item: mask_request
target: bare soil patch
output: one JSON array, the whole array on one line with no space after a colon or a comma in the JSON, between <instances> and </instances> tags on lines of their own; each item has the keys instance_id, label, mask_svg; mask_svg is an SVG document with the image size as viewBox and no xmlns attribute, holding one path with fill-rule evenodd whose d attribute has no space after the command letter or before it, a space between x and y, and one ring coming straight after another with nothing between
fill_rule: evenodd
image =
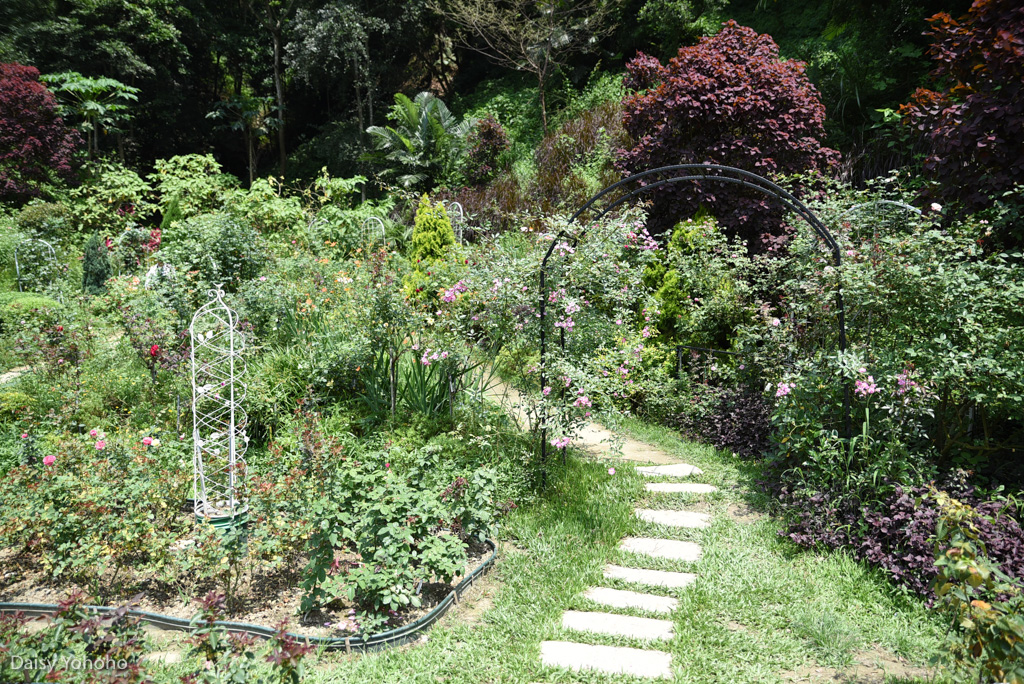
<instances>
[{"instance_id":1,"label":"bare soil patch","mask_svg":"<svg viewBox=\"0 0 1024 684\"><path fill-rule=\"evenodd\" d=\"M880 648L875 648L857 652L854 656L854 662L850 667L840 670L828 667L805 666L781 674L783 681L816 683L837 682L848 684L883 684L887 679L907 680L917 678L928 679L934 677L935 669L915 665Z\"/></svg>"},{"instance_id":2,"label":"bare soil patch","mask_svg":"<svg viewBox=\"0 0 1024 684\"><path fill-rule=\"evenodd\" d=\"M299 583L306 560L301 557L292 567L264 574L257 574L244 584L234 611L224 618L231 621L273 627L287 621L289 631L303 635L321 637L345 637L354 633L349 620L351 605L341 600L329 608L300 616L299 609L302 593ZM72 582L61 583L52 581L31 557L16 554L8 549L0 549L0 602L55 604L76 589L89 590ZM135 607L140 610L189 620L199 611L194 600L215 587L212 583L198 583L188 597L183 597L151 578L135 578L121 590L104 597L104 605L121 605L140 592L142 596ZM435 582L423 583L420 593L423 604L421 608L404 611L393 617L387 628L392 629L415 621L430 611L448 596L463 578L481 566L492 552L486 545L478 544L469 548L466 574L455 577L451 584ZM466 595L471 602L477 585L487 581L482 577ZM488 606L482 605L477 612L482 614Z\"/></svg>"}]
</instances>

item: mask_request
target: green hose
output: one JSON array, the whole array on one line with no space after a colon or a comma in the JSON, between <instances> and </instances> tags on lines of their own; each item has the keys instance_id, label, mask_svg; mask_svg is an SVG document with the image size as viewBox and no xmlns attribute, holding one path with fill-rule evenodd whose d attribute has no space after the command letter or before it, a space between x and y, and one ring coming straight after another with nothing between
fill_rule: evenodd
<instances>
[{"instance_id":1,"label":"green hose","mask_svg":"<svg viewBox=\"0 0 1024 684\"><path fill-rule=\"evenodd\" d=\"M409 643L415 640L420 632L427 629L440 619L474 581L491 567L496 559L497 552L495 543L488 538L485 543L491 548L491 554L481 565L468 575L436 606L428 613L412 623L377 635L345 637L316 637L290 633L288 635L304 643L331 651L341 650L362 652L380 650ZM190 620L137 610L129 610L127 614L139 618L146 623L165 630L191 631L192 627ZM0 602L0 614L18 612L31 616L46 616L58 610L58 605ZM272 638L276 633L275 629L262 626L230 621L218 621L214 624L232 632L238 632L261 638ZM87 610L100 614L114 611L117 607L105 606L87 606Z\"/></svg>"}]
</instances>

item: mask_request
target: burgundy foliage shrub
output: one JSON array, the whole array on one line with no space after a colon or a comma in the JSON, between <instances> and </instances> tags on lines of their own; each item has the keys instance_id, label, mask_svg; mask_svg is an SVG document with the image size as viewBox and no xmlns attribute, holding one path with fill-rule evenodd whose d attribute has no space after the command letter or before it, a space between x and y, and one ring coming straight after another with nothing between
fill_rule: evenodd
<instances>
[{"instance_id":1,"label":"burgundy foliage shrub","mask_svg":"<svg viewBox=\"0 0 1024 684\"><path fill-rule=\"evenodd\" d=\"M478 122L468 136L469 150L467 156L466 177L474 185L482 184L494 176L498 169L498 160L501 154L509 148L510 144L507 134L502 126L490 113Z\"/></svg>"},{"instance_id":2,"label":"burgundy foliage shrub","mask_svg":"<svg viewBox=\"0 0 1024 684\"><path fill-rule=\"evenodd\" d=\"M627 65L626 86L634 91L624 99L624 127L633 140L633 148L619 151L618 168L627 175L660 166L689 163L713 163L741 168L765 176L826 169L839 161L839 153L821 145L825 110L818 93L805 74L804 63L779 60L779 48L771 37L729 21L718 35L701 39L697 46L683 47L666 65L642 53ZM649 227L651 234L663 233L681 220L693 216L701 205L707 206L726 230L747 240L753 250L758 249L762 234L779 234L783 209L765 196L730 183L687 183L666 185L651 192L654 202Z\"/></svg>"},{"instance_id":3,"label":"burgundy foliage shrub","mask_svg":"<svg viewBox=\"0 0 1024 684\"><path fill-rule=\"evenodd\" d=\"M896 582L921 595L933 597L932 584L937 573L934 563L934 537L940 512L936 503L926 497L928 487L898 488L883 501L865 504L850 496L835 497L825 492L803 497L782 487L775 494L795 516L795 520L784 534L802 547L848 548L856 558L882 568ZM979 539L985 546L986 554L1010 576L1024 579L1024 532L1015 517L1021 514L1013 505L981 500L968 488L957 491L955 484L949 494L974 507L980 514L994 517L995 521L978 520Z\"/></svg>"},{"instance_id":4,"label":"burgundy foliage shrub","mask_svg":"<svg viewBox=\"0 0 1024 684\"><path fill-rule=\"evenodd\" d=\"M770 447L769 436L772 430L770 409L762 394L743 387L723 387L703 386L693 398L694 407L669 418L667 422L678 429L687 437L707 443L745 459L757 459L763 457Z\"/></svg>"},{"instance_id":5,"label":"burgundy foliage shrub","mask_svg":"<svg viewBox=\"0 0 1024 684\"><path fill-rule=\"evenodd\" d=\"M947 13L940 13L930 18L933 43L929 51L937 63L932 76L947 87L941 92L918 88L910 103L900 109L906 121L924 138L930 149L924 164L925 172L939 184L937 198L962 202L967 209L976 210L991 206L995 198L1018 183L1024 184L1024 5L1017 0L975 0L967 15L956 21Z\"/></svg>"},{"instance_id":6,"label":"burgundy foliage shrub","mask_svg":"<svg viewBox=\"0 0 1024 684\"><path fill-rule=\"evenodd\" d=\"M10 63L0 65L0 200L24 200L39 193L40 186L70 174L72 154L81 139L77 131L66 126L59 115L55 97L39 80L39 71L33 67Z\"/></svg>"}]
</instances>

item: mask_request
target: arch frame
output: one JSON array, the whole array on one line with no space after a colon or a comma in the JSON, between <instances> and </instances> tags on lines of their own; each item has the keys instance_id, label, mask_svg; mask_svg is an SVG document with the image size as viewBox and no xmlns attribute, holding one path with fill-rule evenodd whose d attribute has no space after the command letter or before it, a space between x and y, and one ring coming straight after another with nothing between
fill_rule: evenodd
<instances>
[{"instance_id":1,"label":"arch frame","mask_svg":"<svg viewBox=\"0 0 1024 684\"><path fill-rule=\"evenodd\" d=\"M623 203L663 186L683 182L717 182L738 185L755 190L771 198L803 219L832 255L835 267L841 276L842 254L838 243L823 221L800 200L786 189L758 174L734 167L715 164L679 164L659 167L628 176L608 186L594 195L569 217L568 226L575 224L586 211L595 211L594 221L599 220ZM540 384L545 387L547 342L546 337L546 308L548 296L546 279L548 263L558 242L570 235L564 227L552 239L543 257L539 271L540 347ZM845 353L847 345L844 302L841 277L837 280L836 301L838 318L839 350ZM851 438L850 383L844 383L843 392L845 438ZM640 186L617 198L609 205L599 210L594 209L596 203L616 190L634 184ZM547 437L546 414L541 415L541 463L547 462ZM677 173L684 174L645 183L649 177ZM565 331L562 327L559 338L560 348L565 349ZM574 244L587 231L572 237Z\"/></svg>"}]
</instances>

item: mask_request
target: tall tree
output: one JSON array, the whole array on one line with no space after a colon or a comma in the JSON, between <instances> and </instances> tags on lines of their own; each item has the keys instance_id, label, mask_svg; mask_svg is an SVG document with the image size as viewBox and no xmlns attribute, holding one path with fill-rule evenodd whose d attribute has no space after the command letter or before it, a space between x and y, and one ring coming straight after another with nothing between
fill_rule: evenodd
<instances>
[{"instance_id":1,"label":"tall tree","mask_svg":"<svg viewBox=\"0 0 1024 684\"><path fill-rule=\"evenodd\" d=\"M130 103L138 100L139 89L124 84L112 78L89 78L75 71L44 75L40 78L49 85L62 102L64 113L71 113L79 119L78 128L86 134L88 157L91 162L99 153L99 133L117 132L120 142L121 126L131 118ZM124 161L123 145L118 143L119 158Z\"/></svg>"},{"instance_id":2,"label":"tall tree","mask_svg":"<svg viewBox=\"0 0 1024 684\"><path fill-rule=\"evenodd\" d=\"M279 153L279 170L282 177L286 172L287 155L284 116L285 101L284 86L284 69L283 58L285 31L295 9L296 0L250 0L249 6L271 38L273 53L273 77L277 109L277 130Z\"/></svg>"},{"instance_id":3,"label":"tall tree","mask_svg":"<svg viewBox=\"0 0 1024 684\"><path fill-rule=\"evenodd\" d=\"M534 74L537 79L542 120L544 131L548 130L546 92L551 78L573 53L585 52L596 48L601 38L611 33L614 27L611 20L610 3L604 0L510 0L501 4L486 0L458 0L454 2L439 2L434 8L461 29L460 44L467 49L480 53L499 65Z\"/></svg>"},{"instance_id":4,"label":"tall tree","mask_svg":"<svg viewBox=\"0 0 1024 684\"><path fill-rule=\"evenodd\" d=\"M351 4L339 2L313 11L302 8L296 11L291 40L286 47L288 68L297 78L311 86L325 86L331 77L348 76L353 92L360 132L373 124L373 98L376 81L369 48L371 36L383 34L389 25L378 17L370 16Z\"/></svg>"}]
</instances>

